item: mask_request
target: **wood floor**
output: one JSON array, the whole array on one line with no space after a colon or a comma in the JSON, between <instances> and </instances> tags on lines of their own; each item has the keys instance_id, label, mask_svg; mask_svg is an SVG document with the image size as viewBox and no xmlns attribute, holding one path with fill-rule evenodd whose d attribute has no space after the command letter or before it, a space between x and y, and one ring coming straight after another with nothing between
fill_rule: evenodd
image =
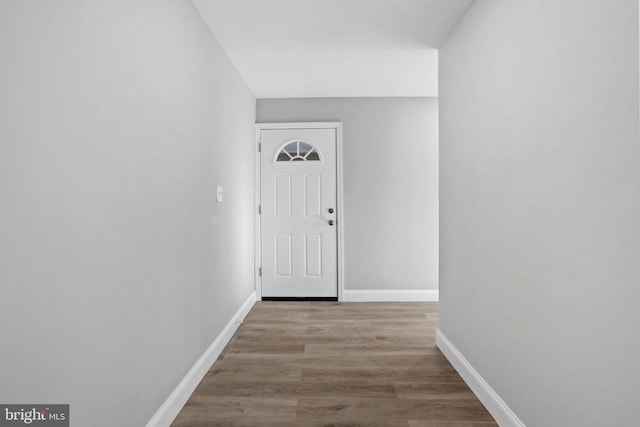
<instances>
[{"instance_id":1,"label":"wood floor","mask_svg":"<svg viewBox=\"0 0 640 427\"><path fill-rule=\"evenodd\" d=\"M218 426L329 426L480 427L497 426L494 420L435 346L435 336L438 316L436 303L347 303L325 302L258 302L247 317L219 359L210 370L173 423L173 427Z\"/></svg>"}]
</instances>

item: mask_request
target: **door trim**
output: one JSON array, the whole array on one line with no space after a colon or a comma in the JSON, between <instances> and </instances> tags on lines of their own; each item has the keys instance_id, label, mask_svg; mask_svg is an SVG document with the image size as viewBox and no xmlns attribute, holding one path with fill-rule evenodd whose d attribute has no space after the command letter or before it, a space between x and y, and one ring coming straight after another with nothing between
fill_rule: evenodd
<instances>
[{"instance_id":1,"label":"door trim","mask_svg":"<svg viewBox=\"0 0 640 427\"><path fill-rule=\"evenodd\" d=\"M337 244L337 287L338 301L344 301L344 226L343 179L342 142L342 122L290 122L288 123L256 123L256 133L254 155L254 174L255 178L254 191L254 227L255 231L254 242L254 281L257 300L262 301L262 278L259 273L262 264L261 255L261 231L259 210L260 200L261 174L260 165L260 153L259 148L261 131L269 129L335 129L336 133L336 190L337 204L336 208Z\"/></svg>"}]
</instances>

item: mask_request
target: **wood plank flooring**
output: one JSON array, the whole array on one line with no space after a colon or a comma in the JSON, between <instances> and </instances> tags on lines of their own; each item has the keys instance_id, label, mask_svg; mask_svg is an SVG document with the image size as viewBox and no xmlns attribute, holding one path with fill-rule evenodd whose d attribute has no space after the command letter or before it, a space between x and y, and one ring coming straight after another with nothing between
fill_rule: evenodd
<instances>
[{"instance_id":1,"label":"wood plank flooring","mask_svg":"<svg viewBox=\"0 0 640 427\"><path fill-rule=\"evenodd\" d=\"M172 425L176 427L219 426L330 426L479 427L497 426L494 420L435 346L435 336L437 325L437 303L370 303L288 302L257 302L219 359L211 368Z\"/></svg>"}]
</instances>

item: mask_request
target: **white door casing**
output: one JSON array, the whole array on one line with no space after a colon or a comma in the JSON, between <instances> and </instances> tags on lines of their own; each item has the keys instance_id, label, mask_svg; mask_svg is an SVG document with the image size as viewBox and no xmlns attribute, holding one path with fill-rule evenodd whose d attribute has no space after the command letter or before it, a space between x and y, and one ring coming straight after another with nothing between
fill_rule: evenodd
<instances>
[{"instance_id":1,"label":"white door casing","mask_svg":"<svg viewBox=\"0 0 640 427\"><path fill-rule=\"evenodd\" d=\"M259 159L260 170L258 191L259 217L258 264L261 274L258 278L259 296L264 297L306 297L341 298L339 267L339 243L341 219L338 156L340 125L335 123L299 124L294 125L278 124L258 125Z\"/></svg>"}]
</instances>

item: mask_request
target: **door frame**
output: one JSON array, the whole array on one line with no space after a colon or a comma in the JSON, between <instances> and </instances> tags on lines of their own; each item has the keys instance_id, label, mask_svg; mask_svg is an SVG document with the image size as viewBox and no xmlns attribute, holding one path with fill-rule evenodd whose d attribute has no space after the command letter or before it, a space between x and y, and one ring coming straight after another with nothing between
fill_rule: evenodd
<instances>
[{"instance_id":1,"label":"door frame","mask_svg":"<svg viewBox=\"0 0 640 427\"><path fill-rule=\"evenodd\" d=\"M262 278L260 273L262 264L261 253L261 229L259 208L260 202L261 175L260 162L261 157L260 146L261 130L312 129L335 129L336 135L336 196L337 256L337 289L338 301L344 301L344 218L343 211L344 207L343 198L342 126L342 122L288 122L286 123L256 123L256 134L254 152L254 173L255 177L254 192L254 228L255 232L254 241L254 285L258 301L262 301Z\"/></svg>"}]
</instances>

